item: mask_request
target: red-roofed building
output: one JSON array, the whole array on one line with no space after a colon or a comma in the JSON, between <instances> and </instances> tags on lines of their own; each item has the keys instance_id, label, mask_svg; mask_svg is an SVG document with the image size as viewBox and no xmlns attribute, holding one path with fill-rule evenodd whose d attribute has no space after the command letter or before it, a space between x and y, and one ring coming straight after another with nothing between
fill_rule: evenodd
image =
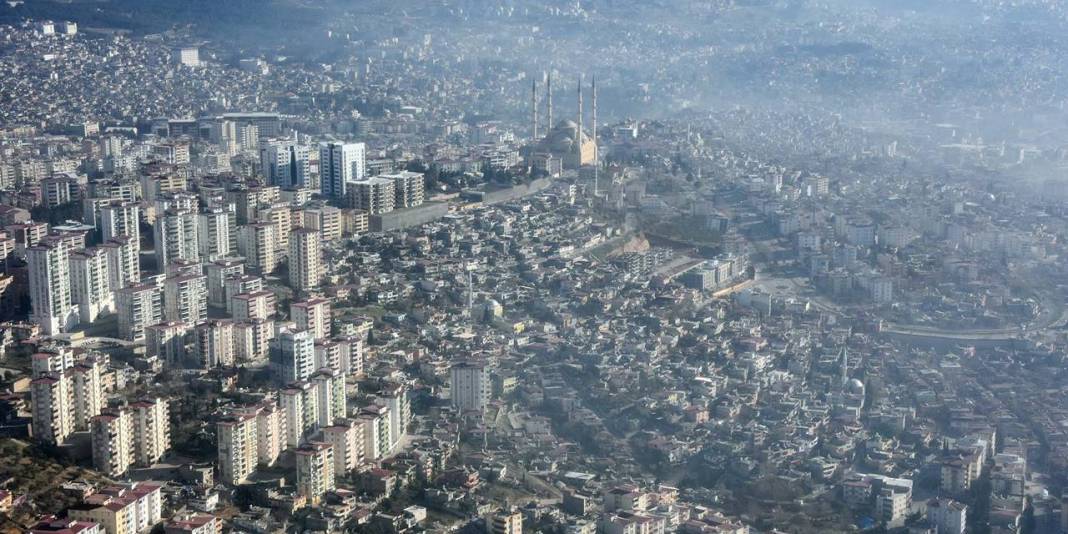
<instances>
[{"instance_id":1,"label":"red-roofed building","mask_svg":"<svg viewBox=\"0 0 1068 534\"><path fill-rule=\"evenodd\" d=\"M189 517L183 520L179 520L168 522L165 526L165 534L220 534L222 523L220 519L214 516L205 514Z\"/></svg>"},{"instance_id":2,"label":"red-roofed building","mask_svg":"<svg viewBox=\"0 0 1068 534\"><path fill-rule=\"evenodd\" d=\"M162 506L161 485L157 483L140 482L132 484L107 487L86 498L83 504L69 509L68 514L72 519L99 523L107 534L135 534L146 530L162 521Z\"/></svg>"},{"instance_id":3,"label":"red-roofed building","mask_svg":"<svg viewBox=\"0 0 1068 534\"><path fill-rule=\"evenodd\" d=\"M102 528L98 523L68 519L58 519L53 516L49 516L41 519L30 531L31 534L105 534Z\"/></svg>"}]
</instances>

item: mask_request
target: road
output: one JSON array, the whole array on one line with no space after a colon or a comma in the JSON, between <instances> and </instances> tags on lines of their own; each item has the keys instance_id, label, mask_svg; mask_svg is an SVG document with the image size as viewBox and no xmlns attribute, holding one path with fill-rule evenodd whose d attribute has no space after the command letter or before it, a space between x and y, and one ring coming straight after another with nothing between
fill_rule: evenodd
<instances>
[{"instance_id":1,"label":"road","mask_svg":"<svg viewBox=\"0 0 1068 534\"><path fill-rule=\"evenodd\" d=\"M1038 317L1032 323L1019 327L995 329L954 329L885 323L879 331L886 333L917 337L966 341L1007 341L1024 337L1029 334L1037 333L1051 329L1063 328L1068 322L1068 310L1052 299L1044 297Z\"/></svg>"}]
</instances>

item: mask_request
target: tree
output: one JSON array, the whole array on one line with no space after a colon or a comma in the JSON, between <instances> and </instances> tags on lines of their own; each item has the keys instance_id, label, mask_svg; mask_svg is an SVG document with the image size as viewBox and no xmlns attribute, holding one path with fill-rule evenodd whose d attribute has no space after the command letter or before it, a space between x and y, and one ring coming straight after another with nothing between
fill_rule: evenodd
<instances>
[{"instance_id":1,"label":"tree","mask_svg":"<svg viewBox=\"0 0 1068 534\"><path fill-rule=\"evenodd\" d=\"M70 220L79 221L82 219L82 207L80 202L76 201L72 201L50 208L41 204L30 209L32 219L36 221L47 222L51 225L58 225Z\"/></svg>"}]
</instances>

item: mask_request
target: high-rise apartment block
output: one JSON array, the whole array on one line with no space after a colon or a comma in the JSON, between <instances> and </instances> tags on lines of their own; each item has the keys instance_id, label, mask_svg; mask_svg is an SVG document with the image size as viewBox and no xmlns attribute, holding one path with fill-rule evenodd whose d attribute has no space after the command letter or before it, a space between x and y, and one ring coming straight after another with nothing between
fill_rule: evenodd
<instances>
[{"instance_id":1,"label":"high-rise apartment block","mask_svg":"<svg viewBox=\"0 0 1068 534\"><path fill-rule=\"evenodd\" d=\"M239 276L244 274L244 262L236 258L225 258L204 264L204 273L207 278L208 300L208 306L216 308L226 307L227 303L225 284L227 278L233 276ZM249 291L245 289L234 294Z\"/></svg>"},{"instance_id":2,"label":"high-rise apartment block","mask_svg":"<svg viewBox=\"0 0 1068 534\"><path fill-rule=\"evenodd\" d=\"M224 418L217 423L216 428L219 473L223 481L228 484L237 485L244 483L255 470L258 463L258 451L257 416L253 413L240 412Z\"/></svg>"},{"instance_id":3,"label":"high-rise apartment block","mask_svg":"<svg viewBox=\"0 0 1068 534\"><path fill-rule=\"evenodd\" d=\"M97 357L91 356L70 367L70 373L73 380L73 399L74 429L79 430L88 430L90 418L100 414L105 404L104 389L104 365Z\"/></svg>"},{"instance_id":4,"label":"high-rise apartment block","mask_svg":"<svg viewBox=\"0 0 1068 534\"><path fill-rule=\"evenodd\" d=\"M164 283L164 318L169 321L180 321L192 325L203 321L207 316L207 277L202 274L189 274L185 275L168 277Z\"/></svg>"},{"instance_id":5,"label":"high-rise apartment block","mask_svg":"<svg viewBox=\"0 0 1068 534\"><path fill-rule=\"evenodd\" d=\"M213 319L198 324L194 330L194 353L198 361L204 368L225 367L234 366L235 359L234 322L227 319Z\"/></svg>"},{"instance_id":6,"label":"high-rise apartment block","mask_svg":"<svg viewBox=\"0 0 1068 534\"><path fill-rule=\"evenodd\" d=\"M145 338L146 354L153 357L157 357L171 366L180 367L186 360L188 351L187 347L192 335L192 326L188 323L177 321L166 321L145 327Z\"/></svg>"},{"instance_id":7,"label":"high-rise apartment block","mask_svg":"<svg viewBox=\"0 0 1068 534\"><path fill-rule=\"evenodd\" d=\"M286 443L288 448L296 447L300 445L317 431L319 427L319 397L317 389L313 383L305 382L297 382L279 391L279 404L285 420Z\"/></svg>"},{"instance_id":8,"label":"high-rise apartment block","mask_svg":"<svg viewBox=\"0 0 1068 534\"><path fill-rule=\"evenodd\" d=\"M319 231L323 242L329 242L342 238L344 227L342 211L338 208L331 206L322 206L320 207L304 209L301 214L301 226L311 229Z\"/></svg>"},{"instance_id":9,"label":"high-rise apartment block","mask_svg":"<svg viewBox=\"0 0 1068 534\"><path fill-rule=\"evenodd\" d=\"M139 263L140 247L138 242L129 236L119 236L103 242L99 248L104 250L107 258L109 285L111 291L116 292L132 284L140 283L141 277L141 272Z\"/></svg>"},{"instance_id":10,"label":"high-rise apartment block","mask_svg":"<svg viewBox=\"0 0 1068 534\"><path fill-rule=\"evenodd\" d=\"M128 410L116 410L92 417L90 431L93 465L95 469L110 477L116 478L124 476L134 463L133 422L131 414Z\"/></svg>"},{"instance_id":11,"label":"high-rise apartment block","mask_svg":"<svg viewBox=\"0 0 1068 534\"><path fill-rule=\"evenodd\" d=\"M349 184L364 179L366 171L366 146L362 143L321 143L319 164L321 180L321 191L324 196L337 199L346 199Z\"/></svg>"},{"instance_id":12,"label":"high-rise apartment block","mask_svg":"<svg viewBox=\"0 0 1068 534\"><path fill-rule=\"evenodd\" d=\"M28 265L29 287L32 310L31 320L40 326L43 332L50 335L68 331L78 323L78 309L72 301L69 256L67 244L58 239L41 239L39 244L26 248L26 256Z\"/></svg>"},{"instance_id":13,"label":"high-rise apartment block","mask_svg":"<svg viewBox=\"0 0 1068 534\"><path fill-rule=\"evenodd\" d=\"M313 333L309 330L286 330L281 331L271 343L271 366L277 380L282 384L305 380L310 376L314 370L315 358Z\"/></svg>"},{"instance_id":14,"label":"high-rise apartment block","mask_svg":"<svg viewBox=\"0 0 1068 534\"><path fill-rule=\"evenodd\" d=\"M349 190L348 194L351 199L350 205L371 215L393 212L396 206L396 185L394 180L383 177L372 177L349 184Z\"/></svg>"},{"instance_id":15,"label":"high-rise apartment block","mask_svg":"<svg viewBox=\"0 0 1068 534\"><path fill-rule=\"evenodd\" d=\"M114 295L110 285L108 269L108 258L105 249L99 248L89 248L74 251L69 255L71 292L72 303L78 307L80 321L84 324L88 324L96 320L99 315L114 311Z\"/></svg>"},{"instance_id":16,"label":"high-rise apartment block","mask_svg":"<svg viewBox=\"0 0 1068 534\"><path fill-rule=\"evenodd\" d=\"M260 163L263 174L269 184L287 188L304 187L311 184L310 148L290 141L276 141L260 147Z\"/></svg>"},{"instance_id":17,"label":"high-rise apartment block","mask_svg":"<svg viewBox=\"0 0 1068 534\"><path fill-rule=\"evenodd\" d=\"M363 440L363 432L362 423L356 420L348 419L336 419L333 425L323 429L323 440L333 446L334 466L335 474L344 474L358 469L364 463Z\"/></svg>"},{"instance_id":18,"label":"high-rise apartment block","mask_svg":"<svg viewBox=\"0 0 1068 534\"><path fill-rule=\"evenodd\" d=\"M394 184L395 200L395 209L409 208L418 206L424 203L425 195L425 179L422 173L407 171L399 171L401 172L380 175L379 178L392 180Z\"/></svg>"},{"instance_id":19,"label":"high-rise apartment block","mask_svg":"<svg viewBox=\"0 0 1068 534\"><path fill-rule=\"evenodd\" d=\"M333 455L333 448L329 443L313 442L299 448L295 452L297 468L297 483L298 493L306 498L311 505L319 504L324 494L335 489L335 465Z\"/></svg>"},{"instance_id":20,"label":"high-rise apartment block","mask_svg":"<svg viewBox=\"0 0 1068 534\"><path fill-rule=\"evenodd\" d=\"M296 292L307 292L319 286L322 281L324 270L322 263L322 246L320 233L315 230L302 228L293 232L290 240L289 261L289 285Z\"/></svg>"},{"instance_id":21,"label":"high-rise apartment block","mask_svg":"<svg viewBox=\"0 0 1068 534\"><path fill-rule=\"evenodd\" d=\"M167 265L177 260L183 260L193 262L199 262L200 258L199 237L199 225L198 214L192 209L172 209L157 215L154 225L155 251L158 270L162 272Z\"/></svg>"},{"instance_id":22,"label":"high-rise apartment block","mask_svg":"<svg viewBox=\"0 0 1068 534\"><path fill-rule=\"evenodd\" d=\"M129 286L118 291L116 295L116 306L118 318L119 335L122 339L133 340L142 340L145 336L145 329L152 325L157 324L163 320L163 288L153 283L146 283Z\"/></svg>"},{"instance_id":23,"label":"high-rise apartment block","mask_svg":"<svg viewBox=\"0 0 1068 534\"><path fill-rule=\"evenodd\" d=\"M236 224L236 218L234 212L221 208L212 208L201 212L197 216L198 226L197 233L199 257L204 261L212 262L229 257L237 252L237 247L235 242L236 230L232 225Z\"/></svg>"},{"instance_id":24,"label":"high-rise apartment block","mask_svg":"<svg viewBox=\"0 0 1068 534\"><path fill-rule=\"evenodd\" d=\"M280 262L277 247L277 226L272 223L259 222L241 226L238 231L238 249L240 253L246 260L248 268L264 274L274 271Z\"/></svg>"},{"instance_id":25,"label":"high-rise apartment block","mask_svg":"<svg viewBox=\"0 0 1068 534\"><path fill-rule=\"evenodd\" d=\"M333 425L335 420L345 417L347 413L347 400L345 386L345 376L339 371L332 369L323 369L314 373L309 380L315 387L318 398L318 426L321 428Z\"/></svg>"},{"instance_id":26,"label":"high-rise apartment block","mask_svg":"<svg viewBox=\"0 0 1068 534\"><path fill-rule=\"evenodd\" d=\"M171 442L171 433L168 401L161 398L154 398L135 402L131 406L136 447L135 460L139 465L148 466L157 463L170 448Z\"/></svg>"},{"instance_id":27,"label":"high-rise apartment block","mask_svg":"<svg viewBox=\"0 0 1068 534\"><path fill-rule=\"evenodd\" d=\"M74 430L73 384L64 371L36 378L31 381L31 397L33 422L32 427L34 439L57 445L65 443L67 439Z\"/></svg>"},{"instance_id":28,"label":"high-rise apartment block","mask_svg":"<svg viewBox=\"0 0 1068 534\"><path fill-rule=\"evenodd\" d=\"M458 412L483 412L489 401L491 387L488 370L484 364L480 362L461 361L454 364L450 370L450 393L452 405Z\"/></svg>"},{"instance_id":29,"label":"high-rise apartment block","mask_svg":"<svg viewBox=\"0 0 1068 534\"><path fill-rule=\"evenodd\" d=\"M290 305L290 317L294 322L298 329L311 331L314 339L319 342L329 336L331 332L331 302L324 298L314 298L306 301L294 302Z\"/></svg>"},{"instance_id":30,"label":"high-rise apartment block","mask_svg":"<svg viewBox=\"0 0 1068 534\"><path fill-rule=\"evenodd\" d=\"M99 225L102 240L106 241L118 237L125 236L129 237L136 243L140 243L140 207L138 203L129 201L116 201L112 200L99 208Z\"/></svg>"}]
</instances>

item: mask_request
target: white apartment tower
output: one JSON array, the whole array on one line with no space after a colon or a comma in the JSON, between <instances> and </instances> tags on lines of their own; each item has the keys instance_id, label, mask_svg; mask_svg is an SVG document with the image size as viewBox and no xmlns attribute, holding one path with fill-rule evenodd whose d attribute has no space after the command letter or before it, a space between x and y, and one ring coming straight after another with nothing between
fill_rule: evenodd
<instances>
[{"instance_id":1,"label":"white apartment tower","mask_svg":"<svg viewBox=\"0 0 1068 534\"><path fill-rule=\"evenodd\" d=\"M238 249L241 255L246 258L247 267L263 274L273 272L280 262L277 252L276 224L261 222L241 226L238 231Z\"/></svg>"},{"instance_id":2,"label":"white apartment tower","mask_svg":"<svg viewBox=\"0 0 1068 534\"><path fill-rule=\"evenodd\" d=\"M130 405L133 420L135 448L135 462L143 466L149 466L158 462L169 449L171 444L169 412L168 403L165 399L158 398L139 401Z\"/></svg>"},{"instance_id":3,"label":"white apartment tower","mask_svg":"<svg viewBox=\"0 0 1068 534\"><path fill-rule=\"evenodd\" d=\"M145 327L145 337L146 355L159 358L171 366L179 366L186 360L187 348L186 348L191 328L189 323L178 321L167 321Z\"/></svg>"},{"instance_id":4,"label":"white apartment tower","mask_svg":"<svg viewBox=\"0 0 1068 534\"><path fill-rule=\"evenodd\" d=\"M395 200L396 209L416 207L424 203L425 195L425 179L422 173L407 171L401 171L396 173L380 175L380 178L392 180L394 182Z\"/></svg>"},{"instance_id":5,"label":"white apartment tower","mask_svg":"<svg viewBox=\"0 0 1068 534\"><path fill-rule=\"evenodd\" d=\"M332 447L329 443L313 442L300 448L295 451L297 469L297 483L298 493L307 498L309 505L318 505L324 494L335 489L335 467Z\"/></svg>"},{"instance_id":6,"label":"white apartment tower","mask_svg":"<svg viewBox=\"0 0 1068 534\"><path fill-rule=\"evenodd\" d=\"M123 339L135 341L144 339L146 327L162 322L163 317L162 294L162 288L154 284L136 284L119 290L116 294L116 306L118 318L119 335Z\"/></svg>"},{"instance_id":7,"label":"white apartment tower","mask_svg":"<svg viewBox=\"0 0 1068 534\"><path fill-rule=\"evenodd\" d=\"M261 465L272 466L276 463L282 452L286 447L286 431L284 414L277 404L273 400L260 405L257 410L258 460Z\"/></svg>"},{"instance_id":8,"label":"white apartment tower","mask_svg":"<svg viewBox=\"0 0 1068 534\"><path fill-rule=\"evenodd\" d=\"M316 386L308 382L299 382L281 390L279 394L279 404L283 414L287 448L293 448L298 446L318 429L319 414L318 393Z\"/></svg>"},{"instance_id":9,"label":"white apartment tower","mask_svg":"<svg viewBox=\"0 0 1068 534\"><path fill-rule=\"evenodd\" d=\"M365 432L364 438L365 442L365 457L372 462L382 458L388 454L392 448L390 441L390 420L388 407L378 405L373 405L362 408L359 418L364 424Z\"/></svg>"},{"instance_id":10,"label":"white apartment tower","mask_svg":"<svg viewBox=\"0 0 1068 534\"><path fill-rule=\"evenodd\" d=\"M356 336L342 336L321 341L316 344L316 370L325 369L331 369L339 371L345 376L363 376L363 341Z\"/></svg>"},{"instance_id":11,"label":"white apartment tower","mask_svg":"<svg viewBox=\"0 0 1068 534\"><path fill-rule=\"evenodd\" d=\"M105 251L108 267L109 286L112 292L116 292L130 285L139 283L141 276L139 261L140 245L134 238L127 236L119 236L106 241L99 246Z\"/></svg>"},{"instance_id":12,"label":"white apartment tower","mask_svg":"<svg viewBox=\"0 0 1068 534\"><path fill-rule=\"evenodd\" d=\"M236 360L240 362L262 362L267 360L269 355L269 344L274 335L273 322L268 320L246 320L234 322L234 355Z\"/></svg>"},{"instance_id":13,"label":"white apartment tower","mask_svg":"<svg viewBox=\"0 0 1068 534\"><path fill-rule=\"evenodd\" d=\"M62 349L53 351L36 353L31 356L31 378L37 378L56 373L62 373L74 366L73 353L70 349L64 348Z\"/></svg>"},{"instance_id":14,"label":"white apartment tower","mask_svg":"<svg viewBox=\"0 0 1068 534\"><path fill-rule=\"evenodd\" d=\"M307 292L321 285L323 274L321 234L316 230L300 228L294 231L290 240L289 261L289 285L295 292Z\"/></svg>"},{"instance_id":15,"label":"white apartment tower","mask_svg":"<svg viewBox=\"0 0 1068 534\"><path fill-rule=\"evenodd\" d=\"M135 460L133 438L134 434L131 413L127 410L117 410L115 411L98 415L92 418L90 432L92 448L92 456L94 468L112 478L118 478L125 475Z\"/></svg>"},{"instance_id":16,"label":"white apartment tower","mask_svg":"<svg viewBox=\"0 0 1068 534\"><path fill-rule=\"evenodd\" d=\"M197 237L200 258L204 261L212 262L223 259L236 253L236 244L232 241L235 233L231 227L233 213L220 208L214 208L198 214L198 226Z\"/></svg>"},{"instance_id":17,"label":"white apartment tower","mask_svg":"<svg viewBox=\"0 0 1068 534\"><path fill-rule=\"evenodd\" d=\"M355 470L361 466L364 460L363 445L363 429L360 422L350 419L338 419L333 425L323 429L323 440L331 445L333 449L335 474L344 474Z\"/></svg>"},{"instance_id":18,"label":"white apartment tower","mask_svg":"<svg viewBox=\"0 0 1068 534\"><path fill-rule=\"evenodd\" d=\"M201 65L199 55L199 49L196 47L187 46L185 47L175 48L172 52L172 58L175 63L190 67L198 67Z\"/></svg>"},{"instance_id":19,"label":"white apartment tower","mask_svg":"<svg viewBox=\"0 0 1068 534\"><path fill-rule=\"evenodd\" d=\"M154 227L155 243L155 251L158 271L163 272L168 264L177 260L183 260L195 263L200 261L198 230L198 215L195 211L183 209L184 210L169 210L157 216Z\"/></svg>"},{"instance_id":20,"label":"white apartment tower","mask_svg":"<svg viewBox=\"0 0 1068 534\"><path fill-rule=\"evenodd\" d=\"M238 485L244 483L255 470L258 463L258 447L257 416L251 413L238 413L223 419L217 423L217 449L220 475L223 481L231 485Z\"/></svg>"},{"instance_id":21,"label":"white apartment tower","mask_svg":"<svg viewBox=\"0 0 1068 534\"><path fill-rule=\"evenodd\" d=\"M71 367L71 375L73 382L73 398L74 428L78 430L88 430L90 421L95 416L101 413L105 404L103 379L102 375L104 371L102 362L92 356Z\"/></svg>"},{"instance_id":22,"label":"white apartment tower","mask_svg":"<svg viewBox=\"0 0 1068 534\"><path fill-rule=\"evenodd\" d=\"M264 279L258 276L251 274L240 274L238 275L232 275L224 279L223 284L223 290L226 301L226 310L228 314L233 314L233 298L238 295L246 293L256 293L264 290Z\"/></svg>"},{"instance_id":23,"label":"white apartment tower","mask_svg":"<svg viewBox=\"0 0 1068 534\"><path fill-rule=\"evenodd\" d=\"M366 149L364 143L331 143L320 143L320 158L319 162L321 181L321 191L324 196L337 199L345 199L349 183L360 181L364 179L366 170Z\"/></svg>"},{"instance_id":24,"label":"white apartment tower","mask_svg":"<svg viewBox=\"0 0 1068 534\"><path fill-rule=\"evenodd\" d=\"M72 252L69 257L71 290L72 303L78 306L80 321L84 324L89 324L96 320L99 315L113 311L114 307L114 294L110 285L108 269L108 258L105 249L99 248L90 248Z\"/></svg>"},{"instance_id":25,"label":"white apartment tower","mask_svg":"<svg viewBox=\"0 0 1068 534\"><path fill-rule=\"evenodd\" d=\"M239 259L233 258L227 258L204 264L204 271L207 278L208 298L208 306L216 308L221 308L226 307L227 303L225 284L227 278L233 276L239 276L244 274L244 262ZM236 292L238 293L246 291L246 290Z\"/></svg>"},{"instance_id":26,"label":"white apartment tower","mask_svg":"<svg viewBox=\"0 0 1068 534\"><path fill-rule=\"evenodd\" d=\"M314 339L319 342L330 335L332 314L330 300L323 298L313 298L306 301L294 302L290 306L290 317L294 322L298 329L311 331Z\"/></svg>"},{"instance_id":27,"label":"white apartment tower","mask_svg":"<svg viewBox=\"0 0 1068 534\"><path fill-rule=\"evenodd\" d=\"M72 382L65 373L57 373L39 377L31 381L32 423L33 437L41 441L57 445L63 444L74 430L73 390Z\"/></svg>"},{"instance_id":28,"label":"white apartment tower","mask_svg":"<svg viewBox=\"0 0 1068 534\"><path fill-rule=\"evenodd\" d=\"M452 406L461 413L468 412L483 412L489 402L490 384L488 372L486 366L479 362L462 361L454 364L450 370L450 391Z\"/></svg>"},{"instance_id":29,"label":"white apartment tower","mask_svg":"<svg viewBox=\"0 0 1068 534\"><path fill-rule=\"evenodd\" d=\"M371 215L393 212L397 205L396 183L392 180L384 177L373 177L349 184L349 194L352 199L352 206Z\"/></svg>"},{"instance_id":30,"label":"white apartment tower","mask_svg":"<svg viewBox=\"0 0 1068 534\"><path fill-rule=\"evenodd\" d=\"M69 257L68 246L60 240L42 239L38 244L27 248L26 253L28 266L29 286L32 309L31 320L40 326L45 334L52 335L67 331L78 323L78 309L72 302Z\"/></svg>"},{"instance_id":31,"label":"white apartment tower","mask_svg":"<svg viewBox=\"0 0 1068 534\"><path fill-rule=\"evenodd\" d=\"M348 376L363 376L364 372L364 340L357 336L346 336L337 338L334 340L340 347L340 359L341 365L340 369Z\"/></svg>"},{"instance_id":32,"label":"white apartment tower","mask_svg":"<svg viewBox=\"0 0 1068 534\"><path fill-rule=\"evenodd\" d=\"M305 380L310 377L314 369L315 356L312 332L308 330L295 330L283 329L271 343L271 366L277 380L282 384Z\"/></svg>"},{"instance_id":33,"label":"white apartment tower","mask_svg":"<svg viewBox=\"0 0 1068 534\"><path fill-rule=\"evenodd\" d=\"M388 409L389 430L387 451L395 448L406 434L411 422L411 408L407 388L397 383L383 388L380 392L376 402Z\"/></svg>"},{"instance_id":34,"label":"white apartment tower","mask_svg":"<svg viewBox=\"0 0 1068 534\"><path fill-rule=\"evenodd\" d=\"M194 352L199 362L204 368L229 367L235 365L235 356L234 325L231 320L223 319L214 319L198 324L194 329Z\"/></svg>"},{"instance_id":35,"label":"white apartment tower","mask_svg":"<svg viewBox=\"0 0 1068 534\"><path fill-rule=\"evenodd\" d=\"M258 221L274 225L275 253L279 259L287 257L289 252L290 235L293 229L293 212L291 207L285 203L279 202L272 205L261 207L257 215Z\"/></svg>"},{"instance_id":36,"label":"white apartment tower","mask_svg":"<svg viewBox=\"0 0 1068 534\"><path fill-rule=\"evenodd\" d=\"M140 214L140 206L135 202L128 202L114 201L100 207L99 222L102 240L106 241L121 236L128 236L136 243L140 243L140 230L139 226Z\"/></svg>"},{"instance_id":37,"label":"white apartment tower","mask_svg":"<svg viewBox=\"0 0 1068 534\"><path fill-rule=\"evenodd\" d=\"M328 242L342 238L343 228L342 214L340 209L332 206L320 206L322 207L304 209L301 213L301 226L319 231L324 242Z\"/></svg>"},{"instance_id":38,"label":"white apartment tower","mask_svg":"<svg viewBox=\"0 0 1068 534\"><path fill-rule=\"evenodd\" d=\"M310 162L310 151L308 147L289 141L276 141L260 148L260 164L267 184L279 186L283 188L295 188L308 186L311 181Z\"/></svg>"},{"instance_id":39,"label":"white apartment tower","mask_svg":"<svg viewBox=\"0 0 1068 534\"><path fill-rule=\"evenodd\" d=\"M315 366L316 370L323 369L329 369L342 370L342 349L341 344L333 340L324 340L315 343Z\"/></svg>"},{"instance_id":40,"label":"white apartment tower","mask_svg":"<svg viewBox=\"0 0 1068 534\"><path fill-rule=\"evenodd\" d=\"M187 274L189 275L174 276L167 278L164 283L164 316L167 321L181 321L193 326L207 318L207 276L200 274Z\"/></svg>"},{"instance_id":41,"label":"white apartment tower","mask_svg":"<svg viewBox=\"0 0 1068 534\"><path fill-rule=\"evenodd\" d=\"M276 296L272 291L262 290L249 293L244 293L235 295L231 298L232 304L232 315L235 320L268 320L276 313Z\"/></svg>"},{"instance_id":42,"label":"white apartment tower","mask_svg":"<svg viewBox=\"0 0 1068 534\"><path fill-rule=\"evenodd\" d=\"M345 376L339 371L332 369L322 369L313 374L310 379L315 388L318 395L318 426L322 428L333 425L335 420L345 417L347 413L347 400L345 388Z\"/></svg>"}]
</instances>

